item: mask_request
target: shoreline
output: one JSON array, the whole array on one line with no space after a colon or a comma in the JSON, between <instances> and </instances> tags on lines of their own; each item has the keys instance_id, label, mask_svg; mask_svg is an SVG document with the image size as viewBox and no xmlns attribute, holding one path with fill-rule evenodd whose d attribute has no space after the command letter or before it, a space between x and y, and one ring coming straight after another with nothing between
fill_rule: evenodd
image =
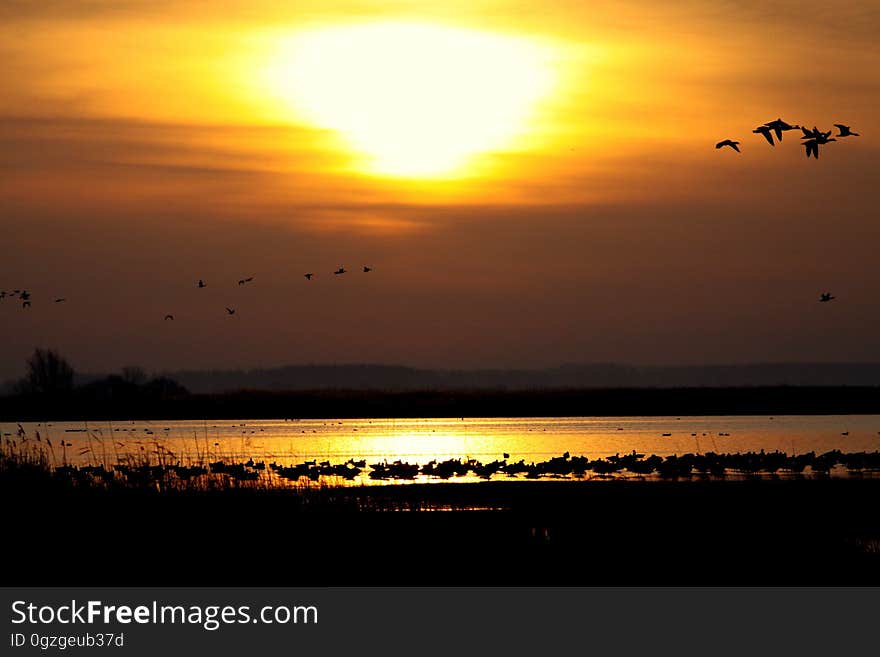
<instances>
[{"instance_id":1,"label":"shoreline","mask_svg":"<svg viewBox=\"0 0 880 657\"><path fill-rule=\"evenodd\" d=\"M82 421L171 420L234 419L342 419L492 417L597 417L751 415L855 415L880 414L880 386L780 386L672 388L578 388L523 390L345 390L339 389L278 392L247 390L218 394L189 394L157 399L133 397L92 398L80 389L64 397L24 396L0 396L0 422Z\"/></svg>"}]
</instances>

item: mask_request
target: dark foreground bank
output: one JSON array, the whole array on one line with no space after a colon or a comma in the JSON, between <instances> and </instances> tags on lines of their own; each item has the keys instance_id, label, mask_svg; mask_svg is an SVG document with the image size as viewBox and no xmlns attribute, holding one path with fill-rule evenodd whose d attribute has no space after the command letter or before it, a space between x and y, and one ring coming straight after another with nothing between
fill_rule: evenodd
<instances>
[{"instance_id":1,"label":"dark foreground bank","mask_svg":"<svg viewBox=\"0 0 880 657\"><path fill-rule=\"evenodd\" d=\"M246 489L195 492L105 491L49 482L37 484L3 480L5 585L252 585L256 586L399 585L784 585L880 585L880 480L873 478L831 479L678 480L674 481L510 482L381 486L278 491Z\"/></svg>"},{"instance_id":2,"label":"dark foreground bank","mask_svg":"<svg viewBox=\"0 0 880 657\"><path fill-rule=\"evenodd\" d=\"M126 388L103 390L98 394L86 387L56 396L25 394L0 397L0 422L129 420L231 419L318 418L509 417L636 416L833 414L880 414L880 386L764 386L759 387L681 388L580 388L513 390L496 389L428 390L340 390L242 391L219 394L191 394L181 389L168 394L150 394Z\"/></svg>"}]
</instances>

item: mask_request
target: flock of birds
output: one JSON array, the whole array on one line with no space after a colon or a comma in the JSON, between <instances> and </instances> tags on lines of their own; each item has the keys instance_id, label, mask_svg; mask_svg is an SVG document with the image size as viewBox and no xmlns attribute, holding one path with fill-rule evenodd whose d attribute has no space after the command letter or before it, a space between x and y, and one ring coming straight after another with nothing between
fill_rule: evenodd
<instances>
[{"instance_id":1,"label":"flock of birds","mask_svg":"<svg viewBox=\"0 0 880 657\"><path fill-rule=\"evenodd\" d=\"M805 149L806 157L819 158L819 146L844 138L862 136L858 133L854 132L850 126L843 124L833 124L838 130L838 134L832 137L833 131L821 131L815 126L811 129L798 125L791 125L779 117L755 128L752 132L763 136L771 146L775 146L777 141L781 143L784 132L800 129L802 133L801 144ZM716 143L715 148L720 149L724 147L729 147L737 152L741 152L739 146L741 142L730 139L726 139ZM827 303L837 298L829 292L820 293L819 303Z\"/></svg>"},{"instance_id":2,"label":"flock of birds","mask_svg":"<svg viewBox=\"0 0 880 657\"><path fill-rule=\"evenodd\" d=\"M753 133L762 135L771 146L775 146L774 135L777 141L781 143L784 132L800 129L804 135L801 137L807 158L812 157L819 159L819 146L834 142L841 138L861 136L860 134L852 131L851 127L843 124L834 124L839 133L832 137L833 131L821 131L815 126L811 129L802 126L789 124L780 118L763 124L754 129ZM726 139L715 144L715 148L720 149L726 146L740 153L739 147L740 141Z\"/></svg>"},{"instance_id":3,"label":"flock of birds","mask_svg":"<svg viewBox=\"0 0 880 657\"><path fill-rule=\"evenodd\" d=\"M22 308L27 308L31 307L31 293L24 289L20 290L16 289L10 291L0 290L0 300L3 300L7 298L17 298L21 303ZM61 303L66 302L66 298L60 297L62 298L55 298L53 303Z\"/></svg>"},{"instance_id":4,"label":"flock of birds","mask_svg":"<svg viewBox=\"0 0 880 657\"><path fill-rule=\"evenodd\" d=\"M13 290L10 292L0 290L0 300L7 298L18 298L21 302L23 308L27 308L31 307L31 294L26 290ZM837 298L829 292L820 293L819 303L825 303L833 300ZM238 285L243 286L254 281L254 277L252 276L238 280ZM342 275L349 271L341 266L332 273L335 275ZM203 279L199 279L196 285L199 289L207 288L207 284ZM236 309L225 306L225 309L228 316L232 316L236 314ZM172 321L175 319L174 315L169 313L164 316L164 321ZM373 270L371 266L364 265L362 269L362 273L368 273ZM309 272L304 274L305 278L310 281L315 275ZM54 303L61 303L67 301L64 297L54 299Z\"/></svg>"},{"instance_id":5,"label":"flock of birds","mask_svg":"<svg viewBox=\"0 0 880 657\"><path fill-rule=\"evenodd\" d=\"M593 459L568 453L539 462L508 461L509 456L486 463L470 458L453 458L421 464L399 460L371 463L351 458L343 463L309 460L291 466L250 459L246 462L221 460L184 463L169 450L157 450L158 462L130 460L114 464L82 465L63 464L52 468L56 476L67 477L86 485L98 482L115 483L136 487L161 485L174 488L198 478L219 476L238 481L262 481L269 486L282 484L281 480L297 483L303 478L314 482L338 477L351 482L364 475L372 480L454 479L464 477L476 477L487 480L505 477L518 479L649 478L673 479L745 477L750 479L785 475L795 477L829 477L841 465L849 477L873 476L880 472L880 452L845 453L835 450L819 454L814 452L791 454L779 451L765 452L762 448L759 452L725 453L709 452L662 456L639 453L619 454ZM61 442L65 449L72 444Z\"/></svg>"},{"instance_id":6,"label":"flock of birds","mask_svg":"<svg viewBox=\"0 0 880 657\"><path fill-rule=\"evenodd\" d=\"M25 289L16 289L10 291L0 290L0 301L9 298L13 298L18 299L21 303L22 308L30 308L32 304L31 299L31 293ZM249 276L238 280L238 286L244 286L254 282L254 276ZM333 275L342 275L349 272L343 266L341 266L333 272ZM203 289L208 286L204 279L199 279L196 284L197 289ZM226 306L224 307L228 316L232 316L236 314L236 309ZM373 267L363 264L362 273L369 273L373 271ZM313 272L308 272L303 275L310 282L315 275ZM171 321L175 319L174 315L169 313L164 316L164 320ZM54 303L61 303L66 302L66 298L60 297L54 299Z\"/></svg>"},{"instance_id":7,"label":"flock of birds","mask_svg":"<svg viewBox=\"0 0 880 657\"><path fill-rule=\"evenodd\" d=\"M777 141L781 143L784 132L800 129L803 135L801 138L807 157L819 158L819 147L846 137L857 137L861 134L852 131L851 127L843 124L833 124L839 132L832 138L832 131L821 131L815 126L811 129L797 125L792 125L779 118L756 127L752 132L763 136L771 146L775 146ZM23 289L9 292L0 290L0 300L7 298L17 298L21 303L22 308L31 308L31 293ZM728 147L741 153L739 146L741 142L730 139L726 139L715 144L715 149ZM826 303L836 298L830 292L820 294L819 302ZM238 279L238 285L243 286L253 282L254 276ZM349 272L341 266L332 273L338 276ZM236 315L236 309L226 306L225 309L228 316ZM196 286L201 289L207 287L206 281L199 279ZM164 316L165 321L174 321L174 314L169 313ZM315 275L311 272L302 274L310 282ZM363 273L372 272L372 267L364 265L362 269ZM62 297L53 299L55 303L64 303L66 299Z\"/></svg>"}]
</instances>

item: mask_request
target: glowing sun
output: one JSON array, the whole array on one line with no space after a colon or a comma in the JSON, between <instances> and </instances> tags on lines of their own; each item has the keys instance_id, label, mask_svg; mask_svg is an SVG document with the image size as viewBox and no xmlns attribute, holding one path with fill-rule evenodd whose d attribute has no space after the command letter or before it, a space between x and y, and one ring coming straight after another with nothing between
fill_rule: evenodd
<instances>
[{"instance_id":1,"label":"glowing sun","mask_svg":"<svg viewBox=\"0 0 880 657\"><path fill-rule=\"evenodd\" d=\"M267 69L267 84L289 107L295 118L341 134L350 148L365 157L367 170L378 174L407 177L440 177L457 173L477 154L511 146L526 130L537 101L550 91L554 75L546 47L522 38L427 24L401 23L374 23L316 29L282 39Z\"/></svg>"}]
</instances>

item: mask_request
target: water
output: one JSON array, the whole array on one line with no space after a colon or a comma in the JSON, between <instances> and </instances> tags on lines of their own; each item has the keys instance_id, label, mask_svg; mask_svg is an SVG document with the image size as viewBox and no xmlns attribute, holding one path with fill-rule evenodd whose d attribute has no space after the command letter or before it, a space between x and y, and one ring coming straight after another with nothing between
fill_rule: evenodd
<instances>
[{"instance_id":1,"label":"water","mask_svg":"<svg viewBox=\"0 0 880 657\"><path fill-rule=\"evenodd\" d=\"M487 463L509 453L509 461L539 462L566 452L593 459L633 451L661 455L707 452L783 451L788 453L823 452L836 449L847 452L880 451L880 415L814 415L794 416L605 417L312 420L236 420L22 423L31 441L39 431L42 440L51 439L56 465L64 461L78 465L112 463L130 456L157 458L161 451L166 461L259 460L289 465L312 459L340 463L350 459L364 459L369 463L398 460L420 464L452 458L473 458ZM18 426L12 422L0 424L4 439L15 440Z\"/></svg>"}]
</instances>

